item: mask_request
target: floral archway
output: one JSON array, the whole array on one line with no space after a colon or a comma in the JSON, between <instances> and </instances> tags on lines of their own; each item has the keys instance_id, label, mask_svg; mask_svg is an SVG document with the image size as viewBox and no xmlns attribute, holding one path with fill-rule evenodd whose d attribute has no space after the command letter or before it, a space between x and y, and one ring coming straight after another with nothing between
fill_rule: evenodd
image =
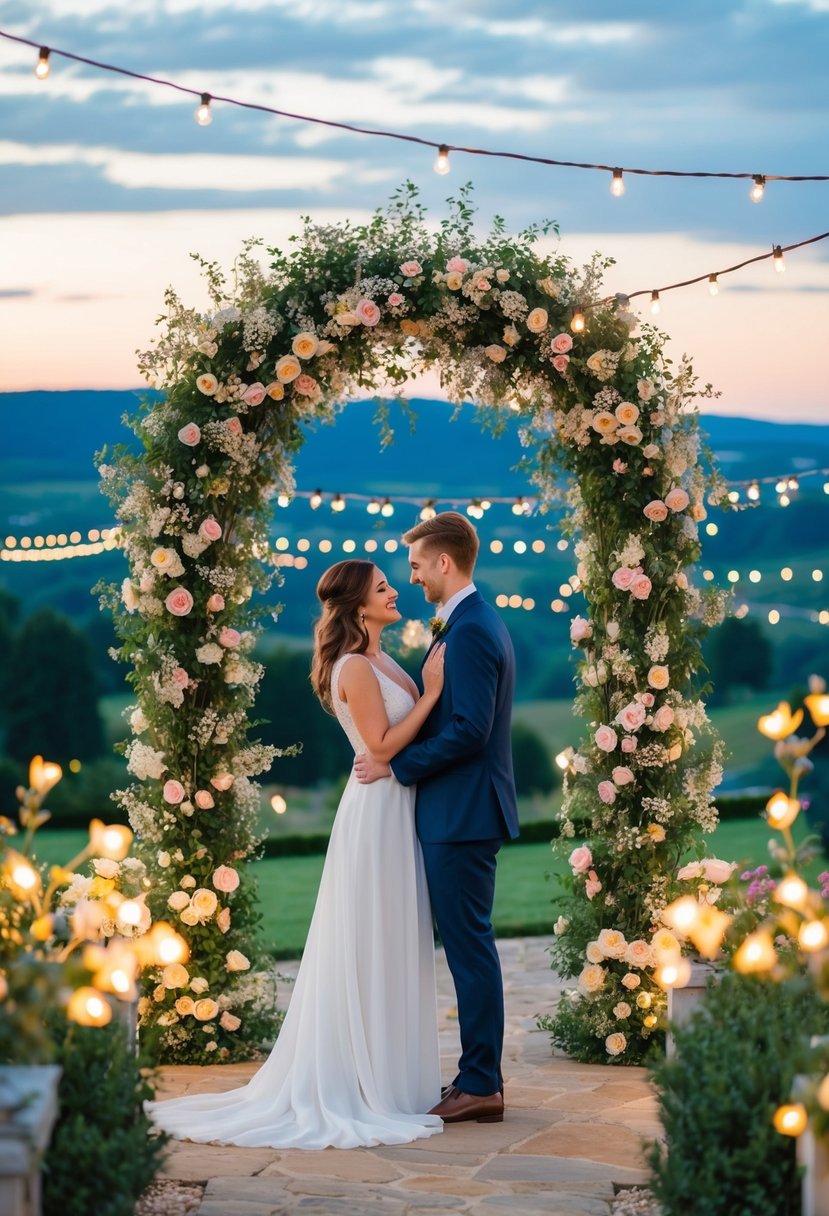
<instances>
[{"instance_id":1,"label":"floral archway","mask_svg":"<svg viewBox=\"0 0 829 1216\"><path fill-rule=\"evenodd\" d=\"M101 601L113 610L136 699L126 753L134 784L117 793L141 842L153 879L150 904L177 918L192 950L189 965L154 975L140 1006L141 1025L157 1035L159 1059L195 1062L239 1057L266 1034L273 998L264 961L255 947L256 895L248 860L254 857L260 793L254 778L268 769L279 753L248 738L248 718L262 671L252 653L264 611L260 599L276 573L268 543L271 497L292 491L292 455L302 443L302 420L333 417L343 403L436 366L451 401L472 400L496 432L506 409L519 414L527 475L545 507L566 497L587 613L571 623L578 656L576 711L592 724L565 783L564 834L587 838L572 854L572 890L556 941L555 966L579 985L550 1024L558 1041L582 1058L640 1060L651 1046L664 1001L651 975L660 945L658 923L678 861L699 832L713 828L717 757L693 746L707 722L696 684L700 636L723 610L719 598L693 587L689 570L699 555L698 527L710 489L701 463L692 369L664 359L662 334L637 325L622 301L600 302L601 261L578 273L562 254L538 251L552 225L509 236L499 220L486 240L476 240L468 192L462 191L435 233L429 229L413 188L407 185L365 226L313 224L263 272L248 245L227 282L215 264L203 263L213 307L208 315L186 307L169 291L161 336L140 361L145 377L166 395L133 420L141 451L102 453L99 470L120 522L130 572L120 589L106 589Z\"/></svg>"}]
</instances>

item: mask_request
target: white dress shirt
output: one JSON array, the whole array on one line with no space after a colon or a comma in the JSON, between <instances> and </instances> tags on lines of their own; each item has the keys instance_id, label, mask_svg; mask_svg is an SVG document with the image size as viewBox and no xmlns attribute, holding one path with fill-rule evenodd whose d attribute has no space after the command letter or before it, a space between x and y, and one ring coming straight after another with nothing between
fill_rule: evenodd
<instances>
[{"instance_id":1,"label":"white dress shirt","mask_svg":"<svg viewBox=\"0 0 829 1216\"><path fill-rule=\"evenodd\" d=\"M439 607L436 612L436 616L447 622L455 609L463 600L476 591L475 584L471 582L461 589L448 599L447 602Z\"/></svg>"}]
</instances>

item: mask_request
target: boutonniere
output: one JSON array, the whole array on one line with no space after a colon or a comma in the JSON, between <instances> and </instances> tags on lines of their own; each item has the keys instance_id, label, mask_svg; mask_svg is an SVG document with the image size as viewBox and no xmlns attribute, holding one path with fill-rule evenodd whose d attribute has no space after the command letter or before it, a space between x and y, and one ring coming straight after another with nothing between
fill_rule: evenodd
<instances>
[{"instance_id":1,"label":"boutonniere","mask_svg":"<svg viewBox=\"0 0 829 1216\"><path fill-rule=\"evenodd\" d=\"M445 631L447 627L447 621L437 615L430 620L429 625L433 639L438 639Z\"/></svg>"}]
</instances>

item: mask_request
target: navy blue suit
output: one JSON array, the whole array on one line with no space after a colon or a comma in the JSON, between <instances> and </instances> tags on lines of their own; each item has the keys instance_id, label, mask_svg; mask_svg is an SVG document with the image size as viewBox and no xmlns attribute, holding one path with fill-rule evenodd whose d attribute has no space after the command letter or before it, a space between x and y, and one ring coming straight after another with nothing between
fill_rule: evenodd
<instances>
[{"instance_id":1,"label":"navy blue suit","mask_svg":"<svg viewBox=\"0 0 829 1216\"><path fill-rule=\"evenodd\" d=\"M491 923L497 853L504 839L519 835L511 746L511 714L515 675L514 653L509 635L499 616L475 590L456 606L439 641L445 641L445 689L415 740L390 761L393 774L403 786L417 783L416 826L422 847L433 913L456 989L462 1051L454 1084L468 1094L489 1095L499 1090L504 1018L502 977Z\"/></svg>"}]
</instances>

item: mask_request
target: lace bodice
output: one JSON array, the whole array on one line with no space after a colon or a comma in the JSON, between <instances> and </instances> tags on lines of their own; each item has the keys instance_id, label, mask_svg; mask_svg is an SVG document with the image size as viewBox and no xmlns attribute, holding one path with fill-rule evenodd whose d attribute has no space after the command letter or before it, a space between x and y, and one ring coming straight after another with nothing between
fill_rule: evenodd
<instances>
[{"instance_id":1,"label":"lace bodice","mask_svg":"<svg viewBox=\"0 0 829 1216\"><path fill-rule=\"evenodd\" d=\"M354 722L348 705L340 699L338 691L340 673L345 662L352 658L362 662L371 662L363 656L353 656L345 653L336 662L332 670L331 684L332 702L337 718L356 754L367 750L365 743L361 738ZM411 710L415 702L412 696L391 678L371 664L379 684L389 722L392 726L402 720Z\"/></svg>"}]
</instances>

